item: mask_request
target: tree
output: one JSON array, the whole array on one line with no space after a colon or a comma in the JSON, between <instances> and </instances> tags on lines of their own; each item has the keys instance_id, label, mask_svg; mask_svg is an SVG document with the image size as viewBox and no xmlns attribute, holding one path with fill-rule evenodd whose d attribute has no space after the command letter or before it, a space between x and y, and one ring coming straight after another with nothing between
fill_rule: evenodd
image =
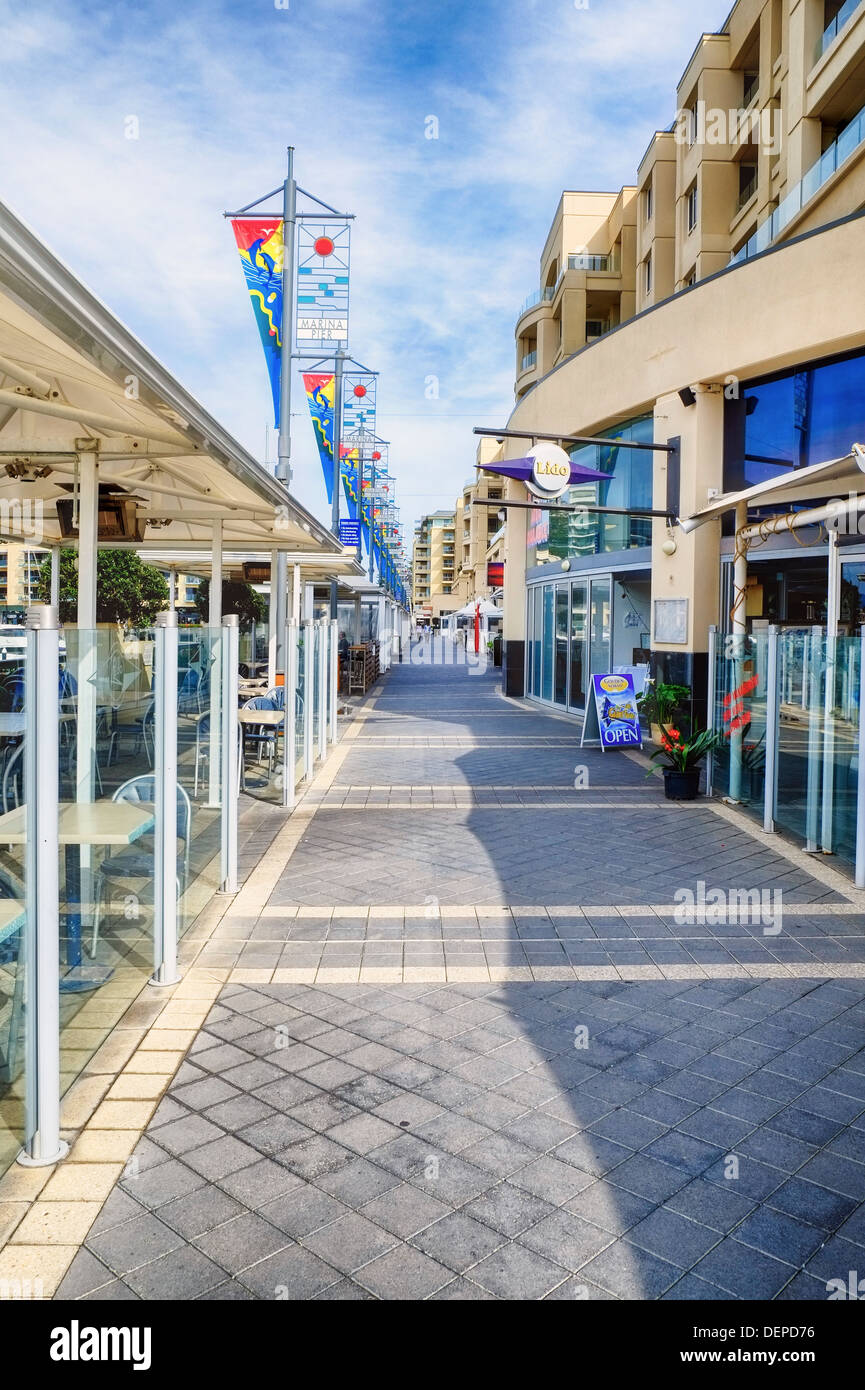
<instances>
[{"instance_id":1,"label":"tree","mask_svg":"<svg viewBox=\"0 0 865 1390\"><path fill-rule=\"evenodd\" d=\"M132 551L101 549L97 553L96 618L99 623L120 623L127 627L145 627L153 624L158 613L167 609L169 598L168 587L160 572L145 563ZM75 623L77 616L78 584L77 551L64 547L60 552L59 616L62 623ZM38 594L40 602L49 603L51 593L51 556L42 562L38 583Z\"/></svg>"},{"instance_id":2,"label":"tree","mask_svg":"<svg viewBox=\"0 0 865 1390\"><path fill-rule=\"evenodd\" d=\"M222 584L222 614L237 614L240 627L245 628L254 623L262 623L267 621L268 612L266 599L247 582L238 580L224 580ZM206 624L209 614L209 597L210 581L204 578L197 589L195 603L202 620Z\"/></svg>"}]
</instances>

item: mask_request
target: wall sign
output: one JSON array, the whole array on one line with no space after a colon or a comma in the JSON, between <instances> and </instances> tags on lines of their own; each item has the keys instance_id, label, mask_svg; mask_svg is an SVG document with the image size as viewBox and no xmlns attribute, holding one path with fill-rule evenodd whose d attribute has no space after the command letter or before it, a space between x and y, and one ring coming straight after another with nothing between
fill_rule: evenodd
<instances>
[{"instance_id":1,"label":"wall sign","mask_svg":"<svg viewBox=\"0 0 865 1390\"><path fill-rule=\"evenodd\" d=\"M552 500L561 496L570 485L572 468L570 458L560 446L554 444L546 443L535 446L530 452L526 460L531 462L531 473L527 481L528 488L537 495L547 500Z\"/></svg>"},{"instance_id":2,"label":"wall sign","mask_svg":"<svg viewBox=\"0 0 865 1390\"><path fill-rule=\"evenodd\" d=\"M590 742L599 742L603 752L609 748L642 747L642 738L633 675L606 673L592 676L592 700L588 701L580 745Z\"/></svg>"},{"instance_id":3,"label":"wall sign","mask_svg":"<svg viewBox=\"0 0 865 1390\"><path fill-rule=\"evenodd\" d=\"M686 645L688 632L688 599L655 599L654 604L654 626L653 641Z\"/></svg>"}]
</instances>

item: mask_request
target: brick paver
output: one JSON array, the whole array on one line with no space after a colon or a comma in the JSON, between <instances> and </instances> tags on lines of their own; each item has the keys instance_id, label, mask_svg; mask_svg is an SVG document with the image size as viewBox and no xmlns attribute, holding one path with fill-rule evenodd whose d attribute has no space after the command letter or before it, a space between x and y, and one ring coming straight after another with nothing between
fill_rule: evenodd
<instances>
[{"instance_id":1,"label":"brick paver","mask_svg":"<svg viewBox=\"0 0 865 1390\"><path fill-rule=\"evenodd\" d=\"M865 1267L865 918L861 897L841 879L708 805L672 806L633 760L580 749L573 724L501 700L493 673L406 663L383 681L330 782L303 800L304 833L256 899L254 868L245 894L256 910L229 912L199 960L233 971L59 1289L58 1298L185 1299L543 1299L826 1299L826 1281ZM781 890L784 913L779 932L762 921L677 921L676 890ZM574 787L576 767L587 768L589 786Z\"/></svg>"}]
</instances>

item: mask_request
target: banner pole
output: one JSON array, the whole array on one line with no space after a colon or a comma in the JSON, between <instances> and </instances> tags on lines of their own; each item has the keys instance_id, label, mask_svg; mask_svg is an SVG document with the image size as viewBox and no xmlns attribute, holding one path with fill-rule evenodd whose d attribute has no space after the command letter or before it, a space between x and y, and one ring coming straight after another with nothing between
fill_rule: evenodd
<instances>
[{"instance_id":1,"label":"banner pole","mask_svg":"<svg viewBox=\"0 0 865 1390\"><path fill-rule=\"evenodd\" d=\"M339 538L340 504L339 494L341 467L341 443L343 424L343 375L346 350L340 349L335 353L334 393L333 456L332 511L331 529L334 535ZM332 577L330 588L330 618L334 620L338 619L338 580Z\"/></svg>"},{"instance_id":2,"label":"banner pole","mask_svg":"<svg viewBox=\"0 0 865 1390\"><path fill-rule=\"evenodd\" d=\"M280 366L278 458L276 476L289 487L292 481L290 423L292 350L294 333L294 291L296 204L297 187L293 173L294 147L287 147L287 175L283 188L283 241L282 310Z\"/></svg>"}]
</instances>

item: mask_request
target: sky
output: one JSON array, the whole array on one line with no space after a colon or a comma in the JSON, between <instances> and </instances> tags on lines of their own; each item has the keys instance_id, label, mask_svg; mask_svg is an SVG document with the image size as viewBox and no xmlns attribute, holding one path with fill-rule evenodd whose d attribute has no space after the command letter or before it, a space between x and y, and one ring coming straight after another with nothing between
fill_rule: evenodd
<instances>
[{"instance_id":1,"label":"sky","mask_svg":"<svg viewBox=\"0 0 865 1390\"><path fill-rule=\"evenodd\" d=\"M268 379L233 237L221 213L258 198L284 179L286 145L294 144L296 180L327 203L353 214L350 353L379 374L377 430L387 440L409 547L415 518L452 502L474 469L474 425L503 425L513 406L515 320L525 296L537 288L542 247L563 189L615 190L632 181L653 131L675 116L675 86L702 32L717 31L727 16L729 0L324 0L140 0L135 6L62 0L0 0L0 196L261 463L276 456ZM292 400L292 490L321 520L330 521L323 480L300 382Z\"/></svg>"}]
</instances>

